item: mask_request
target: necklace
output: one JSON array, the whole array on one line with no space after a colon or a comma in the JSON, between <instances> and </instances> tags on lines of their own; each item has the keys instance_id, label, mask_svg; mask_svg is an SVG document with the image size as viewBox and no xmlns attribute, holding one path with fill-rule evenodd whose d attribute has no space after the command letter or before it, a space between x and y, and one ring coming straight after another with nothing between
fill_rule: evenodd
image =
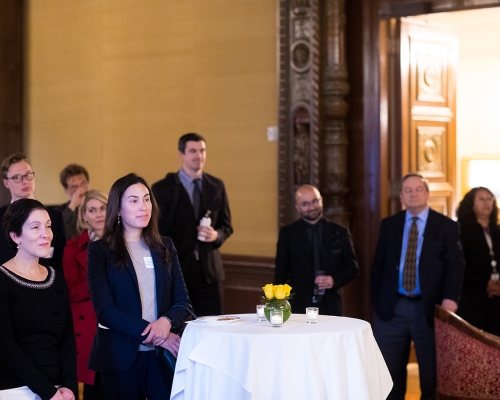
<instances>
[{"instance_id":1,"label":"necklace","mask_svg":"<svg viewBox=\"0 0 500 400\"><path fill-rule=\"evenodd\" d=\"M26 270L19 267L14 257L12 261L15 267L13 272L17 275L25 279L32 281L42 281L46 279L47 277L41 275L44 275L40 267L40 264L37 263L34 274L28 274Z\"/></svg>"},{"instance_id":2,"label":"necklace","mask_svg":"<svg viewBox=\"0 0 500 400\"><path fill-rule=\"evenodd\" d=\"M489 247L490 263L492 270L490 278L493 281L498 281L500 277L500 275L497 270L497 263L495 259L495 254L493 250L493 245L491 236L489 230L489 228L484 228L483 226L483 230L488 247Z\"/></svg>"},{"instance_id":3,"label":"necklace","mask_svg":"<svg viewBox=\"0 0 500 400\"><path fill-rule=\"evenodd\" d=\"M45 289L50 287L54 283L55 277L55 270L51 267L49 267L49 279L41 282L31 281L16 274L8 269L4 266L0 266L0 271L2 272L9 278L16 283L24 287L32 289Z\"/></svg>"}]
</instances>

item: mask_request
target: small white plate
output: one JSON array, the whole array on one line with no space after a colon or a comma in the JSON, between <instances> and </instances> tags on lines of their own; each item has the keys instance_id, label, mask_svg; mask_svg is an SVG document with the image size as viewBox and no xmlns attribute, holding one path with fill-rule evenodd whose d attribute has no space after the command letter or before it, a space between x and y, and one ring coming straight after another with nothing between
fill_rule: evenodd
<instances>
[{"instance_id":1,"label":"small white plate","mask_svg":"<svg viewBox=\"0 0 500 400\"><path fill-rule=\"evenodd\" d=\"M208 324L227 324L235 322L240 320L240 317L228 315L220 315L218 316L203 316L198 318L197 321L199 321Z\"/></svg>"}]
</instances>

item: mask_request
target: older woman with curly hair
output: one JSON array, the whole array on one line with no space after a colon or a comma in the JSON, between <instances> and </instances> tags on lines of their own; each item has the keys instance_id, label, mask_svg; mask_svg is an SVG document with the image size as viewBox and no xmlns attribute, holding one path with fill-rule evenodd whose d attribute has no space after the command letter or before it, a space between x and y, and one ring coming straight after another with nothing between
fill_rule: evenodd
<instances>
[{"instance_id":1,"label":"older woman with curly hair","mask_svg":"<svg viewBox=\"0 0 500 400\"><path fill-rule=\"evenodd\" d=\"M496 335L500 335L500 282L499 278L500 242L500 230L497 223L498 209L494 195L489 189L482 187L477 187L472 189L465 195L458 208L457 215L461 231L461 238L466 264L463 286L457 314L475 326Z\"/></svg>"}]
</instances>

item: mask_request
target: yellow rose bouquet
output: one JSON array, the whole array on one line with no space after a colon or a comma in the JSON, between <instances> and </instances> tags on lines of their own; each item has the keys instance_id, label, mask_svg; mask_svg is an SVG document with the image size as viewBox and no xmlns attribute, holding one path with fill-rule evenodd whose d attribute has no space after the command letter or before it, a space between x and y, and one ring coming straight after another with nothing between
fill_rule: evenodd
<instances>
[{"instance_id":1,"label":"yellow rose bouquet","mask_svg":"<svg viewBox=\"0 0 500 400\"><path fill-rule=\"evenodd\" d=\"M264 292L264 296L262 298L262 303L266 304L265 311L266 319L269 320L270 312L272 310L283 310L283 323L290 318L291 312L291 306L288 300L294 297L291 292L291 288L288 284L280 285L267 284L262 288Z\"/></svg>"}]
</instances>

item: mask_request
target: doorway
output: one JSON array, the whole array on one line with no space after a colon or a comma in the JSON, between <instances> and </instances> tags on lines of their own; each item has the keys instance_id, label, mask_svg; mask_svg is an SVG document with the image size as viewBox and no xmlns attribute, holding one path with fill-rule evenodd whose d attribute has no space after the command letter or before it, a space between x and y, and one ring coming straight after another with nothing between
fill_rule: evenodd
<instances>
[{"instance_id":1,"label":"doorway","mask_svg":"<svg viewBox=\"0 0 500 400\"><path fill-rule=\"evenodd\" d=\"M446 214L454 218L456 206L470 187L480 185L490 187L499 198L500 193L495 193L500 170L500 145L500 80L497 75L500 68L500 46L495 42L500 32L500 8L483 9L430 14L413 17L425 23L450 26L456 30L458 39L458 57L456 73L456 161L453 166L456 179L453 185L454 195ZM391 21L382 21L380 34L381 46L381 138L382 160L391 160L391 151L388 133L390 121L389 115L395 107L394 100L390 97L391 81L396 78L390 75L388 70L389 58L388 53L393 43L386 42L384 25ZM394 213L394 203L398 201L394 180L387 179L395 166L388 161L382 166L381 175L382 188L381 193L382 217ZM472 176L469 170L472 161L483 160L489 173Z\"/></svg>"},{"instance_id":2,"label":"doorway","mask_svg":"<svg viewBox=\"0 0 500 400\"><path fill-rule=\"evenodd\" d=\"M498 185L500 173L500 78L497 73L500 69L500 48L496 39L500 34L500 8L484 9L422 15L413 17L426 23L451 27L455 29L458 40L458 56L456 70L456 106L455 117L456 131L455 135L456 147L454 170L456 178L453 188L454 195L448 215L454 218L458 203L470 188L476 186L491 187L496 197L500 198L500 190L495 190ZM382 21L380 28L380 64L381 78L380 82L381 94L380 102L381 118L381 184L381 216L385 217L394 213L394 204L399 201L395 184L397 174L393 173L394 179L391 183L391 169L401 167L390 162L391 143L388 132L392 128L389 116L396 106L395 101L402 101L390 93L392 82L397 81L401 76L392 76L389 70L391 46L396 45L388 41L385 35L390 21ZM420 399L418 368L413 350L408 365L408 382L406 400ZM473 177L469 169L474 161L483 161L487 164L486 173Z\"/></svg>"}]
</instances>

